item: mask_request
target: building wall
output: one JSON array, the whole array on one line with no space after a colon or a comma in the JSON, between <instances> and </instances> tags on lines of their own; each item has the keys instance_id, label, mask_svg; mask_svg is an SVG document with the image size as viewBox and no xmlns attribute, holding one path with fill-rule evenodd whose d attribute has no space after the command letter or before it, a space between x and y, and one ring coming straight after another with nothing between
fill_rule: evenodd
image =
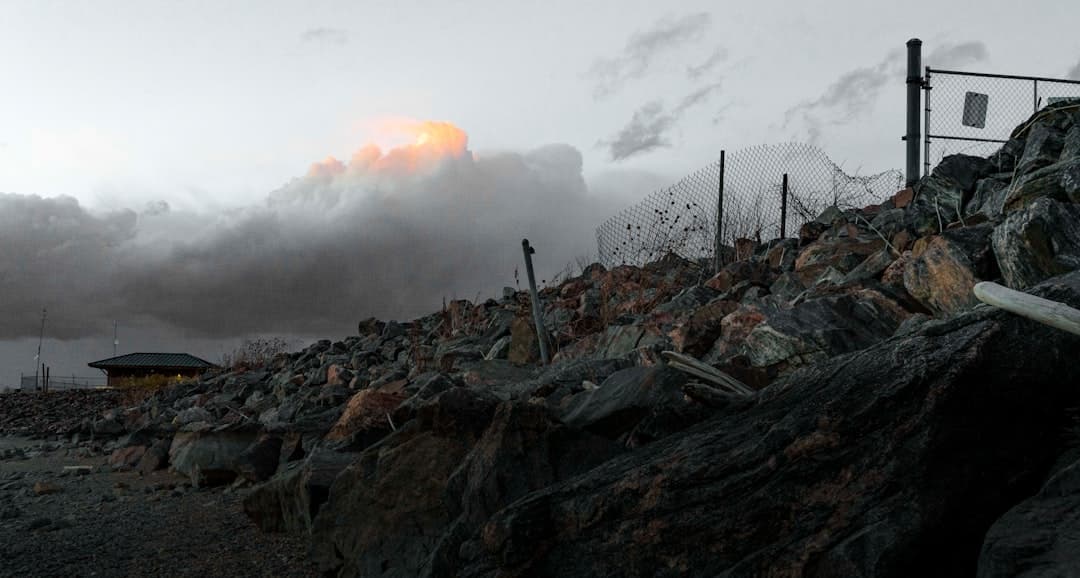
<instances>
[{"instance_id":1,"label":"building wall","mask_svg":"<svg viewBox=\"0 0 1080 578\"><path fill-rule=\"evenodd\" d=\"M185 378L198 376L206 370L195 368L114 368L107 371L108 378L107 382L109 386L116 386L124 380L130 378L139 378L157 375L164 375L170 377L180 377Z\"/></svg>"}]
</instances>

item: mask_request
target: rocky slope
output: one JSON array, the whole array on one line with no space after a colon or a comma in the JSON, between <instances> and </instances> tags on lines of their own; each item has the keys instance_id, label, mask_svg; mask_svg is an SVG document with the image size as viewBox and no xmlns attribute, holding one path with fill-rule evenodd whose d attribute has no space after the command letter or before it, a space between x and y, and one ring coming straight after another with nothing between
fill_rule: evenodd
<instances>
[{"instance_id":1,"label":"rocky slope","mask_svg":"<svg viewBox=\"0 0 1080 578\"><path fill-rule=\"evenodd\" d=\"M915 187L876 207L827 211L793 238L758 245L750 259L729 264L713 276L703 265L672 256L641 268L594 266L541 292L555 360L541 368L526 294L507 290L501 300L451 302L439 313L406 323L366 320L353 337L278 356L264 368L219 374L174 387L81 429L126 432L111 444L115 468L172 468L198 485L251 485L243 503L251 519L264 530L305 535L323 572L353 576L665 576L764 576L1059 575L1080 571L1070 549L1077 529L1076 432L1073 411L1080 399L1080 338L979 304L971 290L977 281L990 280L1080 307L1080 102L1068 101L1043 109L991 158L949 156ZM756 389L750 397L703 396L691 377L664 362L664 350L684 352Z\"/></svg>"}]
</instances>

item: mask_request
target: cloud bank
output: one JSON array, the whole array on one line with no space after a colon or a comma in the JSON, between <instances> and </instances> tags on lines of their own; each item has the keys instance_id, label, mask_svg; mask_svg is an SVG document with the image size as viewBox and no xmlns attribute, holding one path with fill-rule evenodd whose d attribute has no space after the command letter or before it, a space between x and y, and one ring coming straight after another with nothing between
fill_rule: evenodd
<instances>
[{"instance_id":1,"label":"cloud bank","mask_svg":"<svg viewBox=\"0 0 1080 578\"><path fill-rule=\"evenodd\" d=\"M416 143L384 152L373 145L362 147L347 161L328 158L267 196L264 203L223 214L194 214L169 209L167 203L153 203L141 212L126 210L97 215L73 199L0 194L0 243L7 249L0 257L0 340L37 336L42 305L48 307L50 335L68 340L111 331L112 320L159 322L199 337L228 337L259 333L320 334L347 332L364 316L405 319L436 310L444 298L487 298L513 282L521 260L521 239L527 236L537 249L536 262L541 279L561 269L575 257L595 251L594 229L611 211L609 203L589 193L583 179L581 153L567 145L548 145L531 151L473 155L463 132L445 123L419 123Z\"/></svg>"},{"instance_id":2,"label":"cloud bank","mask_svg":"<svg viewBox=\"0 0 1080 578\"><path fill-rule=\"evenodd\" d=\"M614 57L596 59L590 69L590 75L595 79L594 98L600 99L618 92L627 81L641 77L645 74L658 56L677 47L701 39L711 23L711 16L707 13L694 13L677 19L669 17L659 20L646 29L636 32L629 37L621 53Z\"/></svg>"}]
</instances>

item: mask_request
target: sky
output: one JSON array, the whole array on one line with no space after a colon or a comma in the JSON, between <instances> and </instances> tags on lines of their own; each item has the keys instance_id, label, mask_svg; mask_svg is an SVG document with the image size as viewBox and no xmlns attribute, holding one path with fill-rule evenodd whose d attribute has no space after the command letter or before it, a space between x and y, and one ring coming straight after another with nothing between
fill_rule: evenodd
<instances>
[{"instance_id":1,"label":"sky","mask_svg":"<svg viewBox=\"0 0 1080 578\"><path fill-rule=\"evenodd\" d=\"M120 351L186 351L215 361L246 337L283 335L301 342L349 335L360 318L408 319L437 309L444 299L489 297L514 284L525 235L536 245L538 276L549 279L578 257L595 254L595 227L618 210L729 151L764 143L812 141L851 174L903 167L904 42L921 37L927 64L943 68L1080 79L1080 41L1073 29L1080 7L1058 1L1025 3L1025 14L1055 14L1030 26L1017 20L1014 2L794 3L490 1L392 2L0 1L0 193L0 388L33 371L43 306L49 310L41 359L58 375L93 375L86 363L112 355L113 321L120 325Z\"/></svg>"}]
</instances>

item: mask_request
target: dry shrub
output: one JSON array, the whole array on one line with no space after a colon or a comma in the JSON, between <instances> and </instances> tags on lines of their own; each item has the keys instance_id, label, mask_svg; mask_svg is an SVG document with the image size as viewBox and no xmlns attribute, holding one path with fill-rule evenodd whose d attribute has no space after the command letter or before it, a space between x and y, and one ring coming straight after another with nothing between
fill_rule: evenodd
<instances>
[{"instance_id":1,"label":"dry shrub","mask_svg":"<svg viewBox=\"0 0 1080 578\"><path fill-rule=\"evenodd\" d=\"M240 347L236 348L230 353L223 354L219 365L231 371L244 371L263 367L273 360L279 354L287 353L291 347L291 342L279 337L245 339Z\"/></svg>"}]
</instances>

